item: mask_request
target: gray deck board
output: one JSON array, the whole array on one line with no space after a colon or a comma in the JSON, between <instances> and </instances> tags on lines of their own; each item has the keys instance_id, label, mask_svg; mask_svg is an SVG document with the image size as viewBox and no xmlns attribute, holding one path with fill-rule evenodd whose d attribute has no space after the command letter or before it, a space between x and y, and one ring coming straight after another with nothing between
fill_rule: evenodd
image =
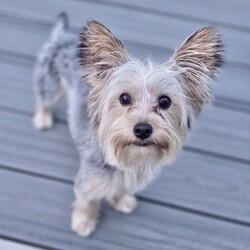
<instances>
[{"instance_id":1,"label":"gray deck board","mask_svg":"<svg viewBox=\"0 0 250 250\"><path fill-rule=\"evenodd\" d=\"M113 4L117 6L130 9L132 8L147 12L154 12L161 15L172 16L176 16L182 19L201 20L215 23L224 25L229 27L242 28L250 30L249 18L250 12L250 4L248 0L241 0L239 5L239 1L231 0L202 0L204 1L196 0L189 0L188 3L184 0L156 0L152 1L136 0L103 0L104 4Z\"/></svg>"},{"instance_id":2,"label":"gray deck board","mask_svg":"<svg viewBox=\"0 0 250 250\"><path fill-rule=\"evenodd\" d=\"M69 229L70 219L70 205L73 199L73 195L72 186L61 183L0 170L0 189L3 190L0 194L0 198L3 203L0 207L0 234L18 238L26 241L30 241L32 236L32 242L44 246L48 246L63 250L88 249L88 250L107 249L139 249L143 250L150 249L178 250L182 249L205 250L217 249L224 250L247 250L250 243L249 232L249 228L231 223L220 221L167 208L142 202L134 214L127 216L121 215L108 208L103 210L102 214L102 218L98 229L92 238L86 240L78 237Z\"/></svg>"},{"instance_id":3,"label":"gray deck board","mask_svg":"<svg viewBox=\"0 0 250 250\"><path fill-rule=\"evenodd\" d=\"M232 219L244 221L250 224L249 213L250 194L248 192L250 180L250 169L248 165L227 161L229 160L217 159L212 156L205 156L187 152L183 152L176 163L172 166L164 169L159 179L141 194L144 197L159 201L197 210L216 215L225 216ZM3 165L10 169L24 170L29 172L73 182L76 173L79 165L78 155L70 137L68 129L66 126L58 124L54 130L43 132L38 132L33 129L30 118L17 115L0 112L2 119L0 122L0 165Z\"/></svg>"},{"instance_id":4,"label":"gray deck board","mask_svg":"<svg viewBox=\"0 0 250 250\"><path fill-rule=\"evenodd\" d=\"M249 250L250 244L250 132L250 87L249 83L250 75L250 2L246 0L203 0L177 1L164 0L145 1L119 0L1 0L0 9L0 188L0 250L37 250L41 249L60 250L150 249L169 250ZM196 29L209 24L217 24L225 45L226 64L213 87L215 98L212 105L207 106L192 130L183 150L172 165L164 168L158 179L138 195L139 205L134 214L127 216L114 212L106 205L102 207L100 224L92 238L86 240L75 235L70 228L71 205L73 201L73 182L79 166L78 154L70 137L66 119L66 103L63 102L55 108L56 124L52 130L40 133L34 129L31 122L34 106L32 79L35 56L48 35L59 11L66 11L70 18L70 32L78 34L87 19L95 19L105 24L120 38L129 52L140 59L151 58L160 63L167 61L174 49L188 35Z\"/></svg>"},{"instance_id":5,"label":"gray deck board","mask_svg":"<svg viewBox=\"0 0 250 250\"><path fill-rule=\"evenodd\" d=\"M189 145L195 148L217 153L238 158L243 159L249 162L250 158L250 136L249 132L250 122L250 118L249 114L241 113L231 110L220 108L214 108L209 105L203 112L191 131L190 136L185 145ZM224 147L221 145L225 145Z\"/></svg>"},{"instance_id":6,"label":"gray deck board","mask_svg":"<svg viewBox=\"0 0 250 250\"><path fill-rule=\"evenodd\" d=\"M20 16L24 18L30 18L30 24L35 20L40 20L49 23L54 22L55 17L61 10L67 10L71 18L71 25L79 28L82 27L86 20L92 19L96 19L106 25L122 40L127 40L163 48L174 48L178 45L189 35L197 29L205 25L211 24L207 22L197 22L189 20L182 20L177 18L157 15L149 13L142 13L138 14L139 11L129 10L129 19L127 10L110 6L100 5L89 2L61 0L45 0L41 1L35 0L27 0L23 1L11 0L2 0L0 11L10 13L14 16ZM249 65L249 59L250 51L249 44L250 40L249 33L238 30L231 30L230 28L220 27L220 31L223 36L223 39L226 45L226 60L236 63L243 63Z\"/></svg>"},{"instance_id":7,"label":"gray deck board","mask_svg":"<svg viewBox=\"0 0 250 250\"><path fill-rule=\"evenodd\" d=\"M0 249L3 250L42 250L42 249L35 247L28 246L23 244L18 243L5 240L0 239Z\"/></svg>"}]
</instances>

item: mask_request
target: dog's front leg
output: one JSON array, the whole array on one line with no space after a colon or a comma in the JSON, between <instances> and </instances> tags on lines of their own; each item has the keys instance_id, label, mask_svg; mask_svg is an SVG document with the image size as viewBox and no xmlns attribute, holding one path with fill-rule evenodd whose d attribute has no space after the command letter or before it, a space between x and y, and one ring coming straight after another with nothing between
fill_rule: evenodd
<instances>
[{"instance_id":1,"label":"dog's front leg","mask_svg":"<svg viewBox=\"0 0 250 250\"><path fill-rule=\"evenodd\" d=\"M88 200L88 201L83 199L81 200L77 199L75 202L73 211L72 216L71 226L73 231L75 231L79 236L86 237L90 236L95 230L98 220L99 211L100 205L100 200L91 200L93 201Z\"/></svg>"},{"instance_id":2,"label":"dog's front leg","mask_svg":"<svg viewBox=\"0 0 250 250\"><path fill-rule=\"evenodd\" d=\"M92 165L91 166L89 161L87 166L86 157L81 166L80 170L76 178L75 183L74 189L75 195L75 199L73 211L72 216L72 228L77 234L81 236L86 237L90 236L95 230L98 220L100 205L101 200L106 197L109 192L111 180L110 179L111 175L104 169L100 166Z\"/></svg>"},{"instance_id":3,"label":"dog's front leg","mask_svg":"<svg viewBox=\"0 0 250 250\"><path fill-rule=\"evenodd\" d=\"M100 174L102 172L101 168L95 167L82 166L76 178L74 188L75 195L75 199L72 216L72 229L80 236L87 237L91 235L95 230L98 220L101 199L104 198L106 190L106 184L105 179L101 178Z\"/></svg>"},{"instance_id":4,"label":"dog's front leg","mask_svg":"<svg viewBox=\"0 0 250 250\"><path fill-rule=\"evenodd\" d=\"M128 214L132 213L135 209L137 205L137 201L136 197L125 192L114 196L106 198L107 201L113 209L124 214Z\"/></svg>"}]
</instances>

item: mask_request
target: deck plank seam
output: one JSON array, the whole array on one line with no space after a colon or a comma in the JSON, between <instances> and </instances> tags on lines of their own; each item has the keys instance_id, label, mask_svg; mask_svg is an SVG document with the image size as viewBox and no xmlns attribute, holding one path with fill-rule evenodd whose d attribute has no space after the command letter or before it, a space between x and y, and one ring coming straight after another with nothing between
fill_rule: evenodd
<instances>
[{"instance_id":1,"label":"deck plank seam","mask_svg":"<svg viewBox=\"0 0 250 250\"><path fill-rule=\"evenodd\" d=\"M60 248L56 248L49 246L48 246L41 244L34 243L34 241L30 240L30 241L17 238L18 237L7 236L3 234L0 234L0 239L6 240L11 242L20 243L20 244L25 245L29 247L32 247L39 248L39 250L61 250ZM7 250L6 248L5 250Z\"/></svg>"},{"instance_id":2,"label":"deck plank seam","mask_svg":"<svg viewBox=\"0 0 250 250\"><path fill-rule=\"evenodd\" d=\"M192 17L187 15L181 14L179 14L175 12L171 12L163 10L150 9L146 7L137 6L129 4L121 3L117 3L113 1L109 1L107 0L103 1L99 0L74 0L72 1L85 2L92 3L98 5L102 5L115 7L117 8L131 10L144 13L160 16L173 18L175 19L179 19L187 21L197 22L198 23L203 22L204 24L208 23L216 25L220 25L226 28L234 30L239 30L245 32L250 33L250 26L249 28L239 25L231 24L224 22L214 22L213 20L200 18L198 17Z\"/></svg>"},{"instance_id":3,"label":"deck plank seam","mask_svg":"<svg viewBox=\"0 0 250 250\"><path fill-rule=\"evenodd\" d=\"M191 214L196 216L200 216L208 218L219 221L221 221L245 227L250 227L250 222L242 221L244 220L234 219L229 217L216 214L203 211L183 206L174 203L161 201L159 200L155 200L151 198L143 197L145 196L138 194L140 195L136 195L139 201L142 202L148 203L152 205L159 206L173 210L177 210L182 212L185 213ZM22 170L14 168L9 168L8 166L0 165L0 170L5 171L17 173L17 174L29 176L35 178L44 179L49 181L61 183L72 187L73 190L73 181L67 180L62 178L52 177L47 175L30 172L31 171Z\"/></svg>"},{"instance_id":4,"label":"deck plank seam","mask_svg":"<svg viewBox=\"0 0 250 250\"><path fill-rule=\"evenodd\" d=\"M37 31L38 28L47 33L52 28L53 24L53 22L49 22L44 20L40 20L37 18L28 17L8 12L2 11L0 9L0 21L1 21L14 24L20 26L24 29L34 29ZM123 39L122 41L127 44L138 48L142 48L160 53L172 53L174 52L174 48L166 47L139 42L130 40L128 39ZM244 63L235 61L227 60L226 63L231 66L238 68L242 68L245 69L250 70L250 63ZM76 35L80 33L80 27L69 26L69 32Z\"/></svg>"}]
</instances>

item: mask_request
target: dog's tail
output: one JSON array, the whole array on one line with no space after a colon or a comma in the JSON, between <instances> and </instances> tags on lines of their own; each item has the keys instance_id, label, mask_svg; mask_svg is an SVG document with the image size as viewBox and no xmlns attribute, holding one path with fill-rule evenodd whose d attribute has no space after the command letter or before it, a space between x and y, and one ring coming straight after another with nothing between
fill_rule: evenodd
<instances>
[{"instance_id":1,"label":"dog's tail","mask_svg":"<svg viewBox=\"0 0 250 250\"><path fill-rule=\"evenodd\" d=\"M52 41L56 41L59 37L61 33L67 29L69 24L68 17L68 15L64 12L62 12L58 14L56 21L53 28L51 32L51 37L50 37Z\"/></svg>"}]
</instances>

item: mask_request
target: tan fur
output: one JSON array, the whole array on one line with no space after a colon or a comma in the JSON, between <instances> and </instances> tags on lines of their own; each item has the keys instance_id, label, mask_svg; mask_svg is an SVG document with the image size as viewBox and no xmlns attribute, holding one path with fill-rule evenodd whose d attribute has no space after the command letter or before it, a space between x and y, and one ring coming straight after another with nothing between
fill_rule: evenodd
<instances>
[{"instance_id":1,"label":"tan fur","mask_svg":"<svg viewBox=\"0 0 250 250\"><path fill-rule=\"evenodd\" d=\"M87 81L92 87L88 98L89 100L89 110L92 115L91 120L93 124L98 123L99 118L97 113L100 96L102 89L105 85L106 79L110 73L113 69L122 65L127 62L129 58L122 44L106 27L99 23L95 21L88 21L85 26L80 36L81 42L79 46L80 50L80 62L86 71L85 77Z\"/></svg>"},{"instance_id":2,"label":"tan fur","mask_svg":"<svg viewBox=\"0 0 250 250\"><path fill-rule=\"evenodd\" d=\"M152 166L171 162L181 146L187 132L187 115L187 111L185 106L186 102L182 89L174 77L175 73L171 72L164 66L160 67L155 65L145 65L135 60L128 63L113 73L109 80L108 86L103 89L98 111L101 118L97 130L97 135L104 152L105 160L111 164L123 169L132 169L139 172L150 171ZM137 146L133 133L133 127L140 122L147 122L153 126L154 132L149 141L151 145L146 147ZM159 95L167 94L172 99L173 104L168 111L164 111L157 108ZM124 92L130 94L135 104L128 108L122 106L119 102L119 96ZM176 116L177 112L182 115Z\"/></svg>"},{"instance_id":3,"label":"tan fur","mask_svg":"<svg viewBox=\"0 0 250 250\"><path fill-rule=\"evenodd\" d=\"M185 92L189 99L189 101L192 106L195 115L199 114L203 105L211 101L211 97L210 90L208 85L208 81L212 78L214 78L217 71L223 62L221 54L223 46L221 39L214 27L210 26L198 30L186 39L178 49L176 50L169 63L174 68L183 70L183 73L179 74L179 78L183 85Z\"/></svg>"},{"instance_id":4,"label":"tan fur","mask_svg":"<svg viewBox=\"0 0 250 250\"><path fill-rule=\"evenodd\" d=\"M114 68L120 66L128 61L128 56L121 42L113 35L111 31L101 24L95 21L88 21L83 30L80 36L81 42L79 47L80 49L80 61L81 63L87 71L87 78L90 78L88 82L93 86L96 85L100 85L100 81L103 81L109 72L109 70Z\"/></svg>"}]
</instances>

